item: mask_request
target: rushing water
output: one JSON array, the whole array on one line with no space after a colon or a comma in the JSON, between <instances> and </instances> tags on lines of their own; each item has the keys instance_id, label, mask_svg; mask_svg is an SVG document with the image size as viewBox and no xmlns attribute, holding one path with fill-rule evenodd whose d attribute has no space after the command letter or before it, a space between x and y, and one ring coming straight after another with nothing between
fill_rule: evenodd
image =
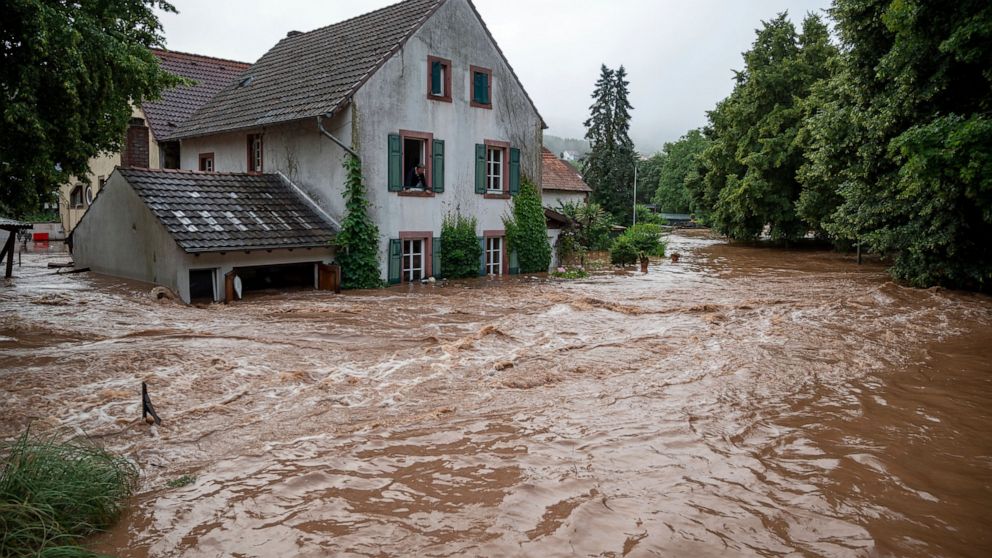
<instances>
[{"instance_id":1,"label":"rushing water","mask_svg":"<svg viewBox=\"0 0 992 558\"><path fill-rule=\"evenodd\" d=\"M151 301L142 285L88 275L55 276L42 266L53 256L27 258L12 285L0 289L0 436L13 436L31 422L38 429L61 428L86 434L134 458L142 470L141 492L114 531L94 541L95 549L121 556L451 556L987 556L992 554L992 304L988 297L942 290L915 290L893 284L878 265L859 266L840 254L726 245L698 234L671 239L682 261L653 264L651 271L562 283L531 279L487 280L343 295L299 292L204 308ZM145 379L164 424L151 428L140 420L140 382ZM196 476L192 485L172 489L166 484L184 474Z\"/></svg>"}]
</instances>

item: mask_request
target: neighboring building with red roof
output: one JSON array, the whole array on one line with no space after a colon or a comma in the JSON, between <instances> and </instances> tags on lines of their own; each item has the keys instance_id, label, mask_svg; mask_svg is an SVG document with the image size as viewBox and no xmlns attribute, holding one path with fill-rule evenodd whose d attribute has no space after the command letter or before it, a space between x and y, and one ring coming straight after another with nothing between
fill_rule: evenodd
<instances>
[{"instance_id":1,"label":"neighboring building with red roof","mask_svg":"<svg viewBox=\"0 0 992 558\"><path fill-rule=\"evenodd\" d=\"M575 202L586 203L592 190L583 180L581 176L571 165L560 159L553 153L546 148L542 148L542 199L544 207L555 208L566 202Z\"/></svg>"},{"instance_id":2,"label":"neighboring building with red roof","mask_svg":"<svg viewBox=\"0 0 992 558\"><path fill-rule=\"evenodd\" d=\"M73 179L61 187L59 194L59 206L62 225L67 235L76 226L115 167L180 169L180 142L169 139L175 129L228 84L235 81L251 64L193 54L154 49L152 51L166 71L195 81L193 85L177 87L164 91L160 99L146 102L133 108L132 116L125 138L122 152L98 156L90 160L90 176Z\"/></svg>"}]
</instances>

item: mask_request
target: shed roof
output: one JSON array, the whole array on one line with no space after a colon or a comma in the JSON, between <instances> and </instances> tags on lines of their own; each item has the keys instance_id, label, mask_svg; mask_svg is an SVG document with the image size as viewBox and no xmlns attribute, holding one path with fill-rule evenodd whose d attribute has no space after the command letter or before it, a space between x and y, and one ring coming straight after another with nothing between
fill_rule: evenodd
<instances>
[{"instance_id":1,"label":"shed roof","mask_svg":"<svg viewBox=\"0 0 992 558\"><path fill-rule=\"evenodd\" d=\"M2 217L0 217L0 229L11 231L16 230L21 230L33 228L33 224Z\"/></svg>"},{"instance_id":2,"label":"shed roof","mask_svg":"<svg viewBox=\"0 0 992 558\"><path fill-rule=\"evenodd\" d=\"M115 171L124 178L185 252L192 253L263 249L318 247L327 246L337 231L329 218L317 210L315 205L281 175L272 174L216 173L181 170L119 169Z\"/></svg>"},{"instance_id":3,"label":"shed roof","mask_svg":"<svg viewBox=\"0 0 992 558\"><path fill-rule=\"evenodd\" d=\"M194 111L202 106L227 85L235 81L239 75L251 66L247 63L234 61L187 53L157 49L152 49L152 53L158 58L162 68L169 72L196 81L193 85L170 88L162 92L160 99L142 102L142 109L155 138L159 140L166 139L174 133L179 125L189 118Z\"/></svg>"},{"instance_id":4,"label":"shed roof","mask_svg":"<svg viewBox=\"0 0 992 558\"><path fill-rule=\"evenodd\" d=\"M305 33L291 33L275 45L236 80L220 91L171 135L175 138L195 137L226 131L240 130L326 115L345 105L359 88L401 47L446 0L406 0L369 13ZM509 69L509 64L473 5L467 1L488 36ZM511 68L510 72L519 85L519 79ZM532 100L526 96L537 113Z\"/></svg>"},{"instance_id":5,"label":"shed roof","mask_svg":"<svg viewBox=\"0 0 992 558\"><path fill-rule=\"evenodd\" d=\"M579 173L569 164L561 160L546 148L542 148L542 190L568 191L579 192L592 192L591 188L586 184Z\"/></svg>"}]
</instances>

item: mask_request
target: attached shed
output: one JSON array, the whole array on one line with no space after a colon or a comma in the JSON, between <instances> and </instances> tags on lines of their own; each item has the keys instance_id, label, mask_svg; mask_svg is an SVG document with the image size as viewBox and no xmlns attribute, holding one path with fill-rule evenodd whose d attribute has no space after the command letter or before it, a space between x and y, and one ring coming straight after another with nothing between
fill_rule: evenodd
<instances>
[{"instance_id":1,"label":"attached shed","mask_svg":"<svg viewBox=\"0 0 992 558\"><path fill-rule=\"evenodd\" d=\"M339 226L306 195L280 174L217 173L177 170L116 169L70 237L70 245L76 267L87 267L95 272L158 284L174 290L185 303L194 300L227 300L241 297L233 292L260 289L281 289L294 286L334 288L336 275L327 264L333 258L332 242Z\"/></svg>"},{"instance_id":2,"label":"attached shed","mask_svg":"<svg viewBox=\"0 0 992 558\"><path fill-rule=\"evenodd\" d=\"M579 173L568 163L560 159L546 148L542 148L542 202L545 207L555 208L564 203L586 203L592 190L584 181Z\"/></svg>"}]
</instances>

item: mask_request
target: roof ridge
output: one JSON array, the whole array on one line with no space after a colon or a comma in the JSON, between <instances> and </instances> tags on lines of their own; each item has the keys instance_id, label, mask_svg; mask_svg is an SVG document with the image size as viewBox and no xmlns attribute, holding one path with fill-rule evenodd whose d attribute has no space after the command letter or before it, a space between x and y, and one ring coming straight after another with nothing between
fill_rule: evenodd
<instances>
[{"instance_id":1,"label":"roof ridge","mask_svg":"<svg viewBox=\"0 0 992 558\"><path fill-rule=\"evenodd\" d=\"M116 167L116 169L125 172L138 172L161 173L184 174L199 174L215 176L249 176L272 177L279 177L279 173L238 172L200 171L202 170L186 169L150 168L132 167Z\"/></svg>"},{"instance_id":2,"label":"roof ridge","mask_svg":"<svg viewBox=\"0 0 992 558\"><path fill-rule=\"evenodd\" d=\"M300 32L301 35L287 36L280 40L279 43L288 39L293 39L316 32L325 30L335 26L341 25L355 20L373 15L383 11L391 9L401 4L411 2L416 0L400 0L400 1L390 4L372 11L359 14L343 20L320 27L308 31ZM447 0L434 0L434 3L440 4Z\"/></svg>"},{"instance_id":3,"label":"roof ridge","mask_svg":"<svg viewBox=\"0 0 992 558\"><path fill-rule=\"evenodd\" d=\"M254 63L240 61L195 53L166 49L168 48L151 48L150 50L154 52L160 52L166 54L174 54L204 59L230 63L241 65L246 67L245 70Z\"/></svg>"}]
</instances>

